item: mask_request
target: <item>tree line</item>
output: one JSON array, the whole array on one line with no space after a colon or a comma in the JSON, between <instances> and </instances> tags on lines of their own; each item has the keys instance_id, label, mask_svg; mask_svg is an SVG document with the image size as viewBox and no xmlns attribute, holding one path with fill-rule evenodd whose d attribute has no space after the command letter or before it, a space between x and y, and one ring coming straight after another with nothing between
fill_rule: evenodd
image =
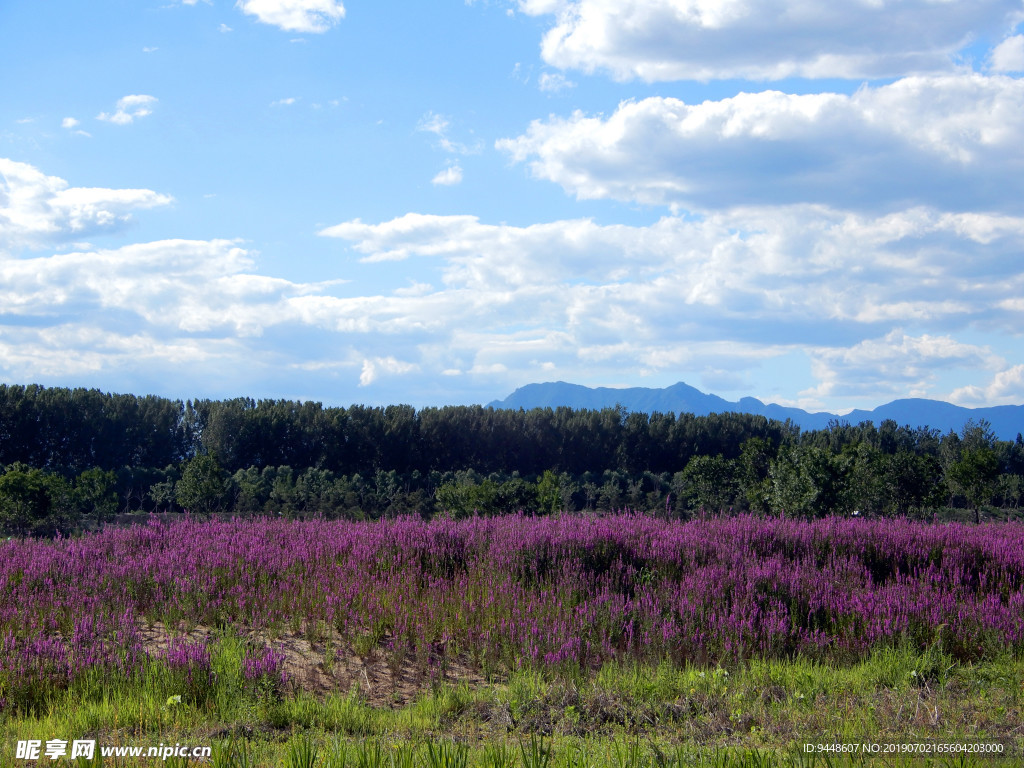
<instances>
[{"instance_id":1,"label":"tree line","mask_svg":"<svg viewBox=\"0 0 1024 768\"><path fill-rule=\"evenodd\" d=\"M830 514L929 515L946 508L967 508L980 520L986 507L1016 513L1024 486L1024 442L997 441L987 423L969 423L957 434L887 422L852 425L836 421L824 430L802 432L795 425L748 414L645 414L617 408L508 410L469 406L415 409L408 405L324 407L320 403L249 399L179 401L151 396L108 394L96 390L0 385L0 528L10 535L51 535L101 523L117 512L180 511L371 517L405 513L466 515L530 511L635 509L676 516L729 509L806 517Z\"/></svg>"}]
</instances>

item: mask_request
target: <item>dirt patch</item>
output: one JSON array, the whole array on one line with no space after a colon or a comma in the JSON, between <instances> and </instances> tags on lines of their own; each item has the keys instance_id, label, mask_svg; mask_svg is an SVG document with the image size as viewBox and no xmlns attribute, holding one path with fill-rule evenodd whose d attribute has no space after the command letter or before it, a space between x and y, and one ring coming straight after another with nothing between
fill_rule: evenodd
<instances>
[{"instance_id":1,"label":"dirt patch","mask_svg":"<svg viewBox=\"0 0 1024 768\"><path fill-rule=\"evenodd\" d=\"M320 698L332 693L346 694L356 689L369 704L376 707L400 708L412 702L437 684L465 684L475 688L489 682L475 667L467 654L453 655L440 648L419 657L409 653L396 653L391 650L391 637L383 637L377 647L361 655L338 634L313 641L301 634L287 634L270 638L265 632L239 630L239 636L258 647L270 646L284 654L284 668L288 681L287 686L291 692L304 691ZM216 637L216 631L210 627L170 628L159 622L139 627L139 635L145 650L150 653L166 652L174 639L190 642L212 642Z\"/></svg>"}]
</instances>

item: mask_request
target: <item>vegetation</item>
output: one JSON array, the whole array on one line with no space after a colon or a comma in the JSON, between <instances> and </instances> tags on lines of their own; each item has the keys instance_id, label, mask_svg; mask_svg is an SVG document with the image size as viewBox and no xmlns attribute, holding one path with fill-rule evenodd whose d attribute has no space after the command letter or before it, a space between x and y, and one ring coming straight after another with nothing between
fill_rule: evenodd
<instances>
[{"instance_id":1,"label":"vegetation","mask_svg":"<svg viewBox=\"0 0 1024 768\"><path fill-rule=\"evenodd\" d=\"M834 753L808 757L805 743L990 743L1020 756L1024 635L1019 619L1024 598L1024 535L1019 524L977 526L829 519L812 522L742 518L681 522L638 516L558 516L426 521L413 518L379 522L191 521L107 530L75 539L13 541L0 544L0 733L6 746L20 739L97 736L103 744L216 744L221 764L337 766L342 754L356 766L517 766L601 766L860 765ZM931 765L990 765L964 755L961 763L938 757Z\"/></svg>"},{"instance_id":2,"label":"vegetation","mask_svg":"<svg viewBox=\"0 0 1024 768\"><path fill-rule=\"evenodd\" d=\"M0 751L24 739L97 737L104 745L212 744L211 765L333 768L687 768L691 766L981 766L1003 762L975 754L911 757L806 751L805 744L995 744L1019 762L1024 688L1024 533L1020 521L1024 441L997 441L984 422L944 435L923 427L837 423L815 433L750 415L635 414L621 411L366 408L249 400L181 402L78 390L0 386L0 530L11 539L0 542ZM159 512L147 526L104 526L138 512ZM72 764L130 766L139 760L113 756ZM172 756L160 765L196 765Z\"/></svg>"},{"instance_id":3,"label":"vegetation","mask_svg":"<svg viewBox=\"0 0 1024 768\"><path fill-rule=\"evenodd\" d=\"M834 424L827 430L801 433L795 426L745 414L689 415L627 413L620 409L582 411L569 409L497 410L478 406L414 409L409 406L325 408L318 403L242 400L185 402L78 390L0 385L0 530L14 536L66 533L100 525L114 513L181 511L359 519L406 514L465 516L479 514L630 509L684 519L701 511L748 511L808 519L830 515L950 517L960 508L973 520L1018 518L1024 485L1024 440L997 441L986 423L970 423L958 434L886 423Z\"/></svg>"},{"instance_id":4,"label":"vegetation","mask_svg":"<svg viewBox=\"0 0 1024 768\"><path fill-rule=\"evenodd\" d=\"M724 674L716 668L608 664L584 680L522 670L477 686L453 683L421 688L410 700L395 706L375 705L360 686L316 698L308 695L269 696L237 684L242 647L237 640L225 635L213 645L212 665L219 673L203 702L175 701L173 678L165 672L139 680L110 680L101 696L84 697L80 689L57 696L45 714L0 717L0 750L22 739L91 734L109 746L172 743L213 746L212 761L187 765L341 768L430 768L453 763L482 768L702 768L839 768L844 765L883 768L968 768L1019 764L1019 740L1007 735L1020 711L1024 666L1007 657L975 665L951 663L940 678L918 683L915 673L931 660L909 652L881 652L852 667L796 660L770 663L753 662ZM805 745L905 745L935 743L1003 745L1005 761L985 755L919 757L805 753ZM133 768L143 761L111 758L90 764Z\"/></svg>"}]
</instances>

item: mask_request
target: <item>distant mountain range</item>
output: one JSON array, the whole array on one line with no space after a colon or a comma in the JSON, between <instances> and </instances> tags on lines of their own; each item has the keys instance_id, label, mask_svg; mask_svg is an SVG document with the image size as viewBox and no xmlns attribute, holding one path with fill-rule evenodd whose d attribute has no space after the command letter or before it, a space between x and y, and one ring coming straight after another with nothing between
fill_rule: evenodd
<instances>
[{"instance_id":1,"label":"distant mountain range","mask_svg":"<svg viewBox=\"0 0 1024 768\"><path fill-rule=\"evenodd\" d=\"M968 420L987 420L1000 440L1014 440L1018 433L1024 432L1024 405L1009 405L979 408L965 408L941 401L914 398L896 400L869 411L855 410L842 416L825 412L809 412L796 408L764 403L749 396L733 403L713 394L706 394L682 382L662 389L637 387L620 389L603 387L593 388L562 382L528 384L517 389L505 399L488 403L493 408L525 408L566 406L576 409L598 409L620 405L631 411L676 413L685 412L700 415L728 412L748 413L782 421L789 419L805 430L825 428L832 419L854 424L870 420L877 425L888 418L902 425L936 428L945 433L951 430L959 432Z\"/></svg>"}]
</instances>

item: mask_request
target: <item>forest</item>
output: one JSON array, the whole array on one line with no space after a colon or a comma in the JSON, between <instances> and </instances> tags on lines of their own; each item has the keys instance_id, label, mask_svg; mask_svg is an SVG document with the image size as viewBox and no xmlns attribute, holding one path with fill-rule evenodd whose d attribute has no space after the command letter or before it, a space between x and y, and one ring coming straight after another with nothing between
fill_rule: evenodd
<instances>
[{"instance_id":1,"label":"forest","mask_svg":"<svg viewBox=\"0 0 1024 768\"><path fill-rule=\"evenodd\" d=\"M707 415L626 412L623 408L509 410L469 405L415 409L409 405L326 407L319 403L278 400L181 400L32 385L0 385L0 531L8 537L68 535L137 513L262 514L292 518L372 519L419 513L422 517L630 510L683 520L695 515L745 512L808 519L833 515L990 520L1018 519L1024 483L1024 440L998 441L986 421L968 422L961 431L944 434L926 427L834 421L827 429L803 432L793 424L737 412Z\"/></svg>"}]
</instances>

